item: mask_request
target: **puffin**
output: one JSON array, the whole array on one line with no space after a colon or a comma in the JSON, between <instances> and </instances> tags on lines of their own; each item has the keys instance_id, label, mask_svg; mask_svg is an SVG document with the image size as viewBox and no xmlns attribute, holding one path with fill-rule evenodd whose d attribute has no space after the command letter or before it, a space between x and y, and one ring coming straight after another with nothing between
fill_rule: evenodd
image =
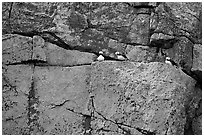
<instances>
[{"instance_id":1,"label":"puffin","mask_svg":"<svg viewBox=\"0 0 204 137\"><path fill-rule=\"evenodd\" d=\"M99 51L99 55L97 59L99 61L104 61L105 58L103 56L103 51Z\"/></svg>"},{"instance_id":2,"label":"puffin","mask_svg":"<svg viewBox=\"0 0 204 137\"><path fill-rule=\"evenodd\" d=\"M170 65L178 67L177 63L173 61L170 57L166 57L165 63L167 64L171 64Z\"/></svg>"},{"instance_id":3,"label":"puffin","mask_svg":"<svg viewBox=\"0 0 204 137\"><path fill-rule=\"evenodd\" d=\"M116 51L118 52L115 52L115 54L117 57L117 59L123 61L127 59L127 57L123 56L120 52Z\"/></svg>"}]
</instances>

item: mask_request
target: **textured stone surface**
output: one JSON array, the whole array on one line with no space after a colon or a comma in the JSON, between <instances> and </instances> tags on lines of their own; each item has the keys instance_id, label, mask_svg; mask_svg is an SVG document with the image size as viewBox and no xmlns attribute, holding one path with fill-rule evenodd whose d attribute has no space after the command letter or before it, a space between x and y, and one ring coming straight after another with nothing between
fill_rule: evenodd
<instances>
[{"instance_id":1,"label":"textured stone surface","mask_svg":"<svg viewBox=\"0 0 204 137\"><path fill-rule=\"evenodd\" d=\"M47 61L46 59L45 50L45 43L44 39L39 36L35 36L32 38L33 42L33 47L32 52L33 52L32 56L32 60L36 60Z\"/></svg>"},{"instance_id":2,"label":"textured stone surface","mask_svg":"<svg viewBox=\"0 0 204 137\"><path fill-rule=\"evenodd\" d=\"M193 122L192 123L193 130L195 135L202 135L202 115L201 115L198 117L194 118Z\"/></svg>"},{"instance_id":3,"label":"textured stone surface","mask_svg":"<svg viewBox=\"0 0 204 137\"><path fill-rule=\"evenodd\" d=\"M201 62L202 18L202 3L196 2L167 2L146 3L136 2L134 3L122 2L109 3L105 2L94 3L86 2L38 3L32 2L4 2L2 5L2 33L7 35L2 35L2 54L3 74L2 81L3 86L2 91L2 126L3 134L92 134L133 134L137 135L142 134L187 134L186 129L191 134L201 134L202 99L201 96L202 92L199 86L202 80L201 76L202 72ZM175 38L179 40L170 49L162 49L165 54L171 58L182 67L186 74L178 68L163 64L165 56L162 56L156 52L157 44L152 47L149 45L151 40L171 39ZM97 52L102 50L107 57L116 58L115 52L118 51L128 56L129 61L108 61L91 63L95 60ZM67 50L66 46L71 47L79 50ZM10 35L13 31L20 35ZM197 80L196 82L191 77Z\"/></svg>"},{"instance_id":4,"label":"textured stone surface","mask_svg":"<svg viewBox=\"0 0 204 137\"><path fill-rule=\"evenodd\" d=\"M193 64L192 69L193 71L197 70L202 71L202 45L198 44L195 44L193 50Z\"/></svg>"},{"instance_id":5,"label":"textured stone surface","mask_svg":"<svg viewBox=\"0 0 204 137\"><path fill-rule=\"evenodd\" d=\"M88 77L88 67L78 67L70 68L52 67L50 68L38 67L35 68L36 87L37 95L39 99L39 104L37 109L40 113L38 123L43 128L43 132L36 131L34 134L61 134L59 135L68 134L83 134L83 116L76 113L82 113L85 109L88 98L89 93L88 92L87 85L86 81ZM75 110L75 113L71 111L67 109Z\"/></svg>"},{"instance_id":6,"label":"textured stone surface","mask_svg":"<svg viewBox=\"0 0 204 137\"><path fill-rule=\"evenodd\" d=\"M85 130L84 125L84 116L91 113L93 118L90 122L91 130L91 134L143 134L137 128L143 129L158 134L183 134L183 131L186 119L185 107L188 106L189 100L192 98L195 81L176 68L160 63L142 63L120 62L108 61L94 64L93 66L68 68L64 67L36 67L32 69L28 66L28 72L23 68L14 66L4 69L5 79L12 75L19 69L21 73L17 73L17 79L24 79L19 82L27 85L18 84L15 86L23 88L24 93L19 95L20 100L18 100L19 104L23 103L25 105L14 105L13 110L10 115L8 110L3 110L3 122L5 122L5 126L3 126L4 134L84 134ZM16 117L17 112L14 111L20 109L24 109L19 116L23 118L21 122L13 119L5 121L10 117ZM3 97L12 98L13 90L9 90L3 94ZM16 125L11 127L16 129L9 133L10 129L9 124L15 121ZM90 94L93 96L92 105L90 105ZM25 127L20 125L27 120ZM16 97L10 100L14 101ZM7 108L11 109L11 105ZM25 98L24 101L20 98Z\"/></svg>"},{"instance_id":7,"label":"textured stone surface","mask_svg":"<svg viewBox=\"0 0 204 137\"><path fill-rule=\"evenodd\" d=\"M66 66L70 66L81 65L89 63L89 64L93 62L96 57L96 55L89 53L84 52L80 52L76 50L66 50L55 45L54 44L46 43L46 48L43 50L45 50L46 60L47 61L49 65Z\"/></svg>"},{"instance_id":8,"label":"textured stone surface","mask_svg":"<svg viewBox=\"0 0 204 137\"><path fill-rule=\"evenodd\" d=\"M32 40L31 38L17 35L7 35L5 39L5 41L3 37L2 42L2 63L5 64L9 64L24 61L31 59L32 59Z\"/></svg>"},{"instance_id":9,"label":"textured stone surface","mask_svg":"<svg viewBox=\"0 0 204 137\"><path fill-rule=\"evenodd\" d=\"M31 67L24 65L17 65L13 66L9 66L4 68L3 83L3 111L2 115L3 123L3 134L70 134L84 134L84 128L83 124L84 119L83 114L86 110L86 105L88 100L89 94L87 87L87 84L89 76L89 68L87 67L62 68L58 67L36 67L31 69Z\"/></svg>"},{"instance_id":10,"label":"textured stone surface","mask_svg":"<svg viewBox=\"0 0 204 137\"><path fill-rule=\"evenodd\" d=\"M149 43L149 27L146 26L149 26L149 17L150 19L149 15L141 15L143 14L139 15L134 19L135 20L131 23L133 23L131 26L131 28L128 36L131 42L131 43L135 43L144 44L144 45Z\"/></svg>"},{"instance_id":11,"label":"textured stone surface","mask_svg":"<svg viewBox=\"0 0 204 137\"><path fill-rule=\"evenodd\" d=\"M2 134L6 134L11 135L15 134L16 135L29 134L29 129L28 118L29 120L28 113L28 103L29 97L28 99L30 89L31 87L32 75L33 71L31 67L26 65L22 65L16 66L10 66L9 67L3 66L2 85Z\"/></svg>"},{"instance_id":12,"label":"textured stone surface","mask_svg":"<svg viewBox=\"0 0 204 137\"><path fill-rule=\"evenodd\" d=\"M128 45L126 49L126 54L127 58L131 61L138 62L150 62L154 61L154 60L156 56L156 48L151 48L147 46L134 46Z\"/></svg>"},{"instance_id":13,"label":"textured stone surface","mask_svg":"<svg viewBox=\"0 0 204 137\"><path fill-rule=\"evenodd\" d=\"M101 114L106 118L117 123L121 123L125 125L129 125L133 129L138 127L150 131L155 132L158 134L184 134L184 127L186 119L185 109L185 105L187 105L189 100L192 96L193 92L193 88L192 88L195 83L195 81L186 75L180 70L176 70L176 69L170 66L159 63L151 63L147 64L141 63L115 62L106 62L95 65L95 69L92 73L91 84L91 92L95 95L94 100L96 111ZM109 128L109 125L106 126L108 127L104 126L105 129ZM129 132L123 131L123 135L124 134ZM99 128L95 126L96 130Z\"/></svg>"},{"instance_id":14,"label":"textured stone surface","mask_svg":"<svg viewBox=\"0 0 204 137\"><path fill-rule=\"evenodd\" d=\"M44 41L40 36L34 36L33 38L25 37L18 35L11 35L6 37L9 37L4 39L6 40L3 40L2 47L2 58L3 56L2 63L5 64L19 63L21 62L31 60L44 61L48 63L49 65L60 66L74 66L78 65L89 64L96 60L97 56L93 54L85 52L80 52L76 50L66 50L53 44L45 42Z\"/></svg>"},{"instance_id":15,"label":"textured stone surface","mask_svg":"<svg viewBox=\"0 0 204 137\"><path fill-rule=\"evenodd\" d=\"M172 59L178 64L182 64L183 63L182 67L188 70L190 70L193 64L193 60L192 56L193 50L193 43L188 40L189 39L184 38L180 38L180 40L176 43L175 43L173 48L165 50L164 52Z\"/></svg>"}]
</instances>

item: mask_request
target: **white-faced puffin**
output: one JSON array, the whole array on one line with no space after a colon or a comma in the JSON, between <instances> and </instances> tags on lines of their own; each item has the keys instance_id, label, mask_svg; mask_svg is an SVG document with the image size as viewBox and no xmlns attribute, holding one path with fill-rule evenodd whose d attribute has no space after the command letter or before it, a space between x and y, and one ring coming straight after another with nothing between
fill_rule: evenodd
<instances>
[{"instance_id":1,"label":"white-faced puffin","mask_svg":"<svg viewBox=\"0 0 204 137\"><path fill-rule=\"evenodd\" d=\"M103 56L103 52L101 51L99 51L99 55L97 59L99 61L104 61L105 58Z\"/></svg>"},{"instance_id":2,"label":"white-faced puffin","mask_svg":"<svg viewBox=\"0 0 204 137\"><path fill-rule=\"evenodd\" d=\"M165 63L168 64L173 65L171 66L176 66L177 67L178 66L177 63L176 63L171 59L169 58L171 57L166 57Z\"/></svg>"},{"instance_id":3,"label":"white-faced puffin","mask_svg":"<svg viewBox=\"0 0 204 137\"><path fill-rule=\"evenodd\" d=\"M118 60L122 60L122 61L127 59L127 58L123 56L120 52L115 52L115 56L116 55Z\"/></svg>"}]
</instances>

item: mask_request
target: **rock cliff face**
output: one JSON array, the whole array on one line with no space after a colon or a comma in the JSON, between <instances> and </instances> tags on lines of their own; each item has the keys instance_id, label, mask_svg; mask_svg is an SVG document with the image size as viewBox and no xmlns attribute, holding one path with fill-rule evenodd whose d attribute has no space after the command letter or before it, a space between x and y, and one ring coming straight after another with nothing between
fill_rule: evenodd
<instances>
[{"instance_id":1,"label":"rock cliff face","mask_svg":"<svg viewBox=\"0 0 204 137\"><path fill-rule=\"evenodd\" d=\"M124 135L161 135L202 134L202 58L202 45L201 41L202 37L199 27L202 28L201 3L175 3L137 2L135 3L3 3L3 13L2 60L2 133L17 135L27 134L42 135L68 135L72 134L79 135L116 135L120 134ZM176 67L164 63L165 56L170 57L180 66ZM116 51L120 52L127 58L124 62L117 58ZM103 51L104 61L96 61L99 51Z\"/></svg>"}]
</instances>

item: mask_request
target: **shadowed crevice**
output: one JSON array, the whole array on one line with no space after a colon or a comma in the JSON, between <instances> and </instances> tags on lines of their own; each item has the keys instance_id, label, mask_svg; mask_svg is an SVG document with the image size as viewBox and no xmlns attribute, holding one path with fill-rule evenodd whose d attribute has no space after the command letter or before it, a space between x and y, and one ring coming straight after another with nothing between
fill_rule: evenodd
<instances>
[{"instance_id":1,"label":"shadowed crevice","mask_svg":"<svg viewBox=\"0 0 204 137\"><path fill-rule=\"evenodd\" d=\"M100 55L99 53L100 49L96 49L95 47L87 47L77 46L73 46L70 44L66 43L59 37L54 33L53 32L45 31L40 32L33 30L35 31L23 32L17 32L15 31L10 34L16 34L24 36L31 37L31 38L36 35L41 37L47 42L49 42L58 46L67 50L77 50L81 52L85 52L92 53L98 56ZM116 58L105 55L103 55L106 61L107 60L111 60L122 61ZM116 52L115 50L109 47L109 50L115 52Z\"/></svg>"},{"instance_id":2,"label":"shadowed crevice","mask_svg":"<svg viewBox=\"0 0 204 137\"><path fill-rule=\"evenodd\" d=\"M8 66L11 65L28 65L43 66L47 66L51 67L53 66L68 67L83 66L87 65L91 65L93 63L85 63L81 64L67 65L69 64L66 65L50 64L46 61L40 60L25 60L27 61L23 61L11 63L3 64Z\"/></svg>"}]
</instances>

